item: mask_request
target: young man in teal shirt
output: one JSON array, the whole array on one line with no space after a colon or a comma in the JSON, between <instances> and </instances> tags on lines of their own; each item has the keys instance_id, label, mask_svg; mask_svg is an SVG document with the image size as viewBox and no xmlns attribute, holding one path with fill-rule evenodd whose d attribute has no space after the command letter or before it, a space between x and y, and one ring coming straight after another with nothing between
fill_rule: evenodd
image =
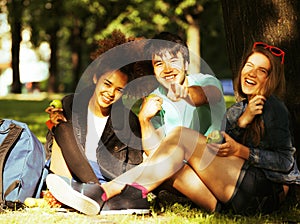
<instances>
[{"instance_id":1,"label":"young man in teal shirt","mask_svg":"<svg viewBox=\"0 0 300 224\"><path fill-rule=\"evenodd\" d=\"M187 74L189 62L189 51L184 41L176 35L166 32L162 32L156 36L146 44L144 48L147 54L147 57L152 59L152 64L154 75L160 85L149 95L153 96L143 102L139 115L142 131L143 146L146 152L154 151L162 139L176 127L182 126L196 130L205 135L209 134L212 130L220 130L223 116L224 116L226 109L221 83L215 76L208 74Z\"/></svg>"}]
</instances>

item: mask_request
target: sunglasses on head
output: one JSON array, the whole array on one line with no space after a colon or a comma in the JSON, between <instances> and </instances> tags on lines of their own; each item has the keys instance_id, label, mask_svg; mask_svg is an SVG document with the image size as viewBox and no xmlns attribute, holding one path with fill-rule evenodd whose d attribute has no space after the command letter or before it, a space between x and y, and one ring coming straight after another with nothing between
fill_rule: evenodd
<instances>
[{"instance_id":1,"label":"sunglasses on head","mask_svg":"<svg viewBox=\"0 0 300 224\"><path fill-rule=\"evenodd\" d=\"M271 45L269 45L263 42L255 42L253 45L253 49L257 47L263 47L261 48L267 49L274 55L278 57L281 57L281 64L285 63L284 62L284 58L285 52L279 48Z\"/></svg>"}]
</instances>

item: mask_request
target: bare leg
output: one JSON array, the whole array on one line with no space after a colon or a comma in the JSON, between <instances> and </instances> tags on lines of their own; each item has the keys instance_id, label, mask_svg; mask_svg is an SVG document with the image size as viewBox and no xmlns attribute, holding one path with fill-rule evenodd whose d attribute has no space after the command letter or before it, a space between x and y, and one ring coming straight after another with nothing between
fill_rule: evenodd
<instances>
[{"instance_id":1,"label":"bare leg","mask_svg":"<svg viewBox=\"0 0 300 224\"><path fill-rule=\"evenodd\" d=\"M187 160L199 178L193 178L193 181L201 181L206 188L214 197L223 202L227 202L231 197L235 189L236 183L240 174L242 167L244 163L244 160L238 157L233 156L225 157L220 157L215 155L215 153L210 150L206 147L206 137L205 137L197 132L187 128L182 128L182 131L175 130L172 134L171 138L179 139L176 154L180 151L184 150L184 159ZM199 200L197 204L202 205L200 198L200 201L196 192L188 197L192 200ZM162 143L167 146L170 139L166 137L166 142ZM176 156L172 156L171 163L173 158L173 163L177 158Z\"/></svg>"},{"instance_id":2,"label":"bare leg","mask_svg":"<svg viewBox=\"0 0 300 224\"><path fill-rule=\"evenodd\" d=\"M135 167L111 181L101 185L109 198L117 194L119 194L124 187L128 183L132 183L136 182L144 187L149 191L151 191L157 187L167 179L179 171L183 167L185 163L183 161L185 157L185 153L183 149L179 147L179 140L178 135L180 135L181 129L178 129L165 138L157 150L141 164ZM190 141L195 143L195 141Z\"/></svg>"},{"instance_id":3,"label":"bare leg","mask_svg":"<svg viewBox=\"0 0 300 224\"><path fill-rule=\"evenodd\" d=\"M183 161L184 159L188 159L192 154L196 147L204 147L206 138L194 131L186 133L187 129L177 128L167 136L156 151L152 156L147 158L143 163L121 175L113 180L109 182L102 185L102 186L106 193L109 198L117 194L119 194L126 184L135 182L145 187L148 191L152 191L167 179L176 174L185 164Z\"/></svg>"},{"instance_id":4,"label":"bare leg","mask_svg":"<svg viewBox=\"0 0 300 224\"><path fill-rule=\"evenodd\" d=\"M154 154L141 164L118 177L112 181L102 185L108 197L109 198L121 192L126 183L131 183L135 182L143 186L149 191L151 191L161 184L162 182L176 174L184 165L183 160L188 160L191 165L202 182L215 197L223 202L228 201L232 195L242 166L245 160L235 157L216 157L211 151L206 148L206 138L197 132L186 128L176 128L170 135L166 137ZM198 192L193 192L195 193L189 196L192 200L197 197ZM202 199L198 199L199 205Z\"/></svg>"},{"instance_id":5,"label":"bare leg","mask_svg":"<svg viewBox=\"0 0 300 224\"><path fill-rule=\"evenodd\" d=\"M227 202L231 198L236 186L237 181L244 163L243 159L234 156L222 157L217 156L212 152L206 147L197 148L197 150L194 150L193 154L188 161L191 166L197 174L201 179L205 185L213 194L219 200L223 202ZM189 132L189 130L186 131Z\"/></svg>"},{"instance_id":6,"label":"bare leg","mask_svg":"<svg viewBox=\"0 0 300 224\"><path fill-rule=\"evenodd\" d=\"M192 200L194 203L208 211L213 212L215 209L217 203L217 199L197 175L192 168L186 165L177 173L172 177L173 183L173 187Z\"/></svg>"}]
</instances>

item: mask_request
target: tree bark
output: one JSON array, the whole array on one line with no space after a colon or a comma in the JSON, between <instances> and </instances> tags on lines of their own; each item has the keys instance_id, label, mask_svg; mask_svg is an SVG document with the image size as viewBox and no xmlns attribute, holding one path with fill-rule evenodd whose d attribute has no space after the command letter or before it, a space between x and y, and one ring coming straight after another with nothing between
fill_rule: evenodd
<instances>
[{"instance_id":1,"label":"tree bark","mask_svg":"<svg viewBox=\"0 0 300 224\"><path fill-rule=\"evenodd\" d=\"M20 80L20 72L19 68L20 60L19 55L20 57L20 44L22 39L21 36L21 31L22 27L21 20L23 12L23 1L19 1L13 0L8 3L9 15L9 20L11 25L12 43L11 54L12 52L12 62L13 80L11 88L11 92L14 93L21 93L22 87Z\"/></svg>"},{"instance_id":2,"label":"tree bark","mask_svg":"<svg viewBox=\"0 0 300 224\"><path fill-rule=\"evenodd\" d=\"M222 0L222 5L229 60L234 76L237 74L237 70L241 62L242 57L248 49L247 48L252 46L253 42L258 41L263 41L273 45L277 46L285 51L285 75L287 83L287 93L285 102L291 114L291 118L294 131L295 147L300 150L300 99L300 53L300 41L299 37L300 33L300 22L299 18L300 12L300 1L296 0L242 0ZM298 167L300 164L300 156L297 155Z\"/></svg>"},{"instance_id":3,"label":"tree bark","mask_svg":"<svg viewBox=\"0 0 300 224\"><path fill-rule=\"evenodd\" d=\"M198 20L193 18L192 15L186 15L186 18L189 24L189 26L187 30L187 43L190 53L190 58L189 73L195 74L200 72L200 26Z\"/></svg>"},{"instance_id":4,"label":"tree bark","mask_svg":"<svg viewBox=\"0 0 300 224\"><path fill-rule=\"evenodd\" d=\"M53 29L50 34L50 45L49 43L51 51L50 62L49 75L48 84L48 92L51 93L56 93L58 92L58 88L57 71L57 66L58 60L57 53L58 37L57 39L58 26L57 29Z\"/></svg>"},{"instance_id":5,"label":"tree bark","mask_svg":"<svg viewBox=\"0 0 300 224\"><path fill-rule=\"evenodd\" d=\"M70 43L71 41L72 59L72 69L73 73L72 86L72 91L76 91L76 87L79 82L81 75L81 64L82 48L81 43L85 41L83 39L82 41L82 36L83 28L78 24L80 23L79 19L75 18L74 17L74 21L73 30L72 28Z\"/></svg>"},{"instance_id":6,"label":"tree bark","mask_svg":"<svg viewBox=\"0 0 300 224\"><path fill-rule=\"evenodd\" d=\"M61 23L60 21L62 13L62 10L61 1L57 0L53 0L52 3L52 8L48 10L50 11L48 13L49 21L53 21L47 26L46 27L46 32L49 36L50 38L49 43L51 51L50 58L49 76L47 90L50 93L55 93L60 92L59 79L59 77L58 72L59 74L58 63L59 58L58 55L58 44L59 42L58 33L61 27Z\"/></svg>"}]
</instances>

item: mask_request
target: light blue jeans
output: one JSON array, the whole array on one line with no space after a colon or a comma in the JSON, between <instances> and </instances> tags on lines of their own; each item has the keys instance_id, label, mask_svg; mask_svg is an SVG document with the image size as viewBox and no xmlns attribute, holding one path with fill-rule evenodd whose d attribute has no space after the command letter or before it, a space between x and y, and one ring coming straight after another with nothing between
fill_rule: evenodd
<instances>
[{"instance_id":1,"label":"light blue jeans","mask_svg":"<svg viewBox=\"0 0 300 224\"><path fill-rule=\"evenodd\" d=\"M96 176L101 184L104 183L108 182L107 181L103 175L102 174L99 167L98 163L94 161L89 160L90 165L91 165Z\"/></svg>"}]
</instances>

